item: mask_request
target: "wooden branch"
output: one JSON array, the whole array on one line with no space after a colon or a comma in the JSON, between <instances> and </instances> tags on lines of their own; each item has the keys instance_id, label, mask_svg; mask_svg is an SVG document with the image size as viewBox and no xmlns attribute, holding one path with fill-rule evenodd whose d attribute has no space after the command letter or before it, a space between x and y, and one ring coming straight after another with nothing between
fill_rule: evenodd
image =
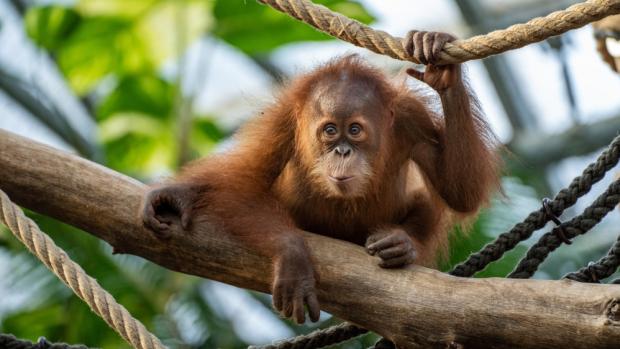
<instances>
[{"instance_id":1,"label":"wooden branch","mask_svg":"<svg viewBox=\"0 0 620 349\"><path fill-rule=\"evenodd\" d=\"M393 340L402 348L445 348L452 342L462 344L466 348L616 348L620 342L620 285L584 284L566 280L560 281L456 278L439 272L415 266L402 270L379 269L376 258L367 255L362 248L348 243L308 233L305 237L312 253L321 280L318 286L320 301L323 309ZM146 187L141 183L91 162L0 130L0 187L21 205L79 227L111 244L116 251L140 256L173 270L196 275L268 293L271 279L272 262L231 239L226 233L206 224L193 233L176 237L167 242L160 242L141 226L138 211Z\"/></svg>"}]
</instances>

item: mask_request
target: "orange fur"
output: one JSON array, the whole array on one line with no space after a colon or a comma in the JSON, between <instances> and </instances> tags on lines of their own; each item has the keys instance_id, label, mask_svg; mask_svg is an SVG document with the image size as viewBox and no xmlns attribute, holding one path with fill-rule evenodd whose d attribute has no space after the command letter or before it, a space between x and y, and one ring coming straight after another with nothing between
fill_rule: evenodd
<instances>
[{"instance_id":1,"label":"orange fur","mask_svg":"<svg viewBox=\"0 0 620 349\"><path fill-rule=\"evenodd\" d=\"M303 230L343 239L362 245L370 233L379 227L400 226L410 235L418 252L418 262L432 267L437 256L447 245L447 227L453 217L463 217L476 212L488 199L491 192L498 184L498 160L494 150L494 138L479 113L475 100L465 85L455 88L452 96L442 96L445 118L432 112L425 98L398 84L391 83L381 72L369 66L356 56L349 56L333 61L293 81L282 93L279 99L259 117L245 125L238 134L236 148L225 154L211 156L185 168L176 181L197 185L202 188L200 198L195 205L196 212L274 258L286 245L284 236L294 236ZM329 197L311 174L317 155L309 146L314 142L306 106L313 101L315 88L321 84L329 86L344 77L376 94L383 113L370 128L381 141L375 152L367 156L372 172L364 195L353 198Z\"/></svg>"}]
</instances>

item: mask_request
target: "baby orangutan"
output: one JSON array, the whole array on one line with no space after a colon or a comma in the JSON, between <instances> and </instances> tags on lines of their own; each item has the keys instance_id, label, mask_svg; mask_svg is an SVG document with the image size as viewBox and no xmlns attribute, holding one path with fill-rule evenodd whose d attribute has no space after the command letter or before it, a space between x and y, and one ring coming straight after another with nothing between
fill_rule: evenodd
<instances>
[{"instance_id":1,"label":"baby orangutan","mask_svg":"<svg viewBox=\"0 0 620 349\"><path fill-rule=\"evenodd\" d=\"M315 290L317 279L310 255L302 237L301 231L319 233L365 246L368 253L377 256L382 268L400 268L413 262L432 267L447 242L449 217L464 217L475 213L498 185L498 160L494 150L494 137L480 114L473 95L464 84L460 65L433 66L445 43L454 40L449 34L429 32L410 32L407 40L410 53L429 66L424 73L409 68L408 74L432 87L439 95L444 116L436 116L437 107L402 84L393 84L378 70L369 66L356 56L340 58L294 80L273 105L239 131L235 148L224 154L213 155L187 166L174 181L151 190L145 200L143 218L145 226L162 238L169 237L178 222L185 231L201 220L206 220L252 248L272 259L274 265L272 290L274 307L283 315L304 323L306 305L311 320L317 321L320 309Z\"/></svg>"}]
</instances>

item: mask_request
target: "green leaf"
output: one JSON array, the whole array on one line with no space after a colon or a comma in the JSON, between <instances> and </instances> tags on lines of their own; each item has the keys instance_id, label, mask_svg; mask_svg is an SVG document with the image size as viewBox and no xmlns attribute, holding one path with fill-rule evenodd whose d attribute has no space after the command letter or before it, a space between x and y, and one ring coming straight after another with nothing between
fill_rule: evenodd
<instances>
[{"instance_id":1,"label":"green leaf","mask_svg":"<svg viewBox=\"0 0 620 349\"><path fill-rule=\"evenodd\" d=\"M268 6L259 4L255 1L230 1L218 0L215 4L214 13L217 23L214 34L248 54L256 54L265 53L281 45L297 41L310 41L329 40L331 37ZM365 23L370 23L374 18L366 11L362 5L353 1L333 0L315 1L345 15Z\"/></svg>"},{"instance_id":2,"label":"green leaf","mask_svg":"<svg viewBox=\"0 0 620 349\"><path fill-rule=\"evenodd\" d=\"M152 7L136 22L135 31L142 38L151 58L159 66L167 60L181 54L189 44L207 32L213 24L212 11L211 12L212 2L203 0L161 1Z\"/></svg>"},{"instance_id":3,"label":"green leaf","mask_svg":"<svg viewBox=\"0 0 620 349\"><path fill-rule=\"evenodd\" d=\"M99 80L105 76L112 73L122 74L153 71L153 65L140 38L132 29L133 22L117 18L100 17L84 20L71 36L65 41L58 52L58 63L73 89L79 94L84 94L90 91Z\"/></svg>"},{"instance_id":4,"label":"green leaf","mask_svg":"<svg viewBox=\"0 0 620 349\"><path fill-rule=\"evenodd\" d=\"M25 16L25 23L26 31L30 38L38 45L49 50L56 50L62 43L65 38L79 25L81 18L77 12L71 8L56 6L46 6L42 7L30 7Z\"/></svg>"},{"instance_id":5,"label":"green leaf","mask_svg":"<svg viewBox=\"0 0 620 349\"><path fill-rule=\"evenodd\" d=\"M105 141L105 147L107 159L107 165L116 170L137 177L144 177L148 174L153 173L157 173L168 172L174 162L174 153L176 148L173 137L175 132L168 131L149 134L134 132L126 132L122 136L111 139ZM131 122L138 120L134 118L126 118L126 120Z\"/></svg>"},{"instance_id":6,"label":"green leaf","mask_svg":"<svg viewBox=\"0 0 620 349\"><path fill-rule=\"evenodd\" d=\"M188 46L207 31L212 23L211 2L199 0L171 1L167 0L129 1L113 0L109 1L93 0L84 0L79 3L75 9L58 6L32 7L26 17L26 27L33 40L56 56L60 68L67 78L71 87L80 95L88 94L101 79L109 75L119 76L154 71L167 60L183 53Z\"/></svg>"},{"instance_id":7,"label":"green leaf","mask_svg":"<svg viewBox=\"0 0 620 349\"><path fill-rule=\"evenodd\" d=\"M212 2L203 0L144 0L140 1L132 0L81 0L77 6L78 11L84 15L94 18L104 16L104 17L121 18L134 22L133 30L142 40L144 45L155 64L159 65L168 59L177 55L196 39L207 32L213 23L211 11Z\"/></svg>"},{"instance_id":8,"label":"green leaf","mask_svg":"<svg viewBox=\"0 0 620 349\"><path fill-rule=\"evenodd\" d=\"M27 311L13 314L3 319L0 330L5 333L12 333L21 338L36 341L41 335L45 334L48 339L53 340L60 336L64 322L66 321L65 310L61 304L52 304Z\"/></svg>"},{"instance_id":9,"label":"green leaf","mask_svg":"<svg viewBox=\"0 0 620 349\"><path fill-rule=\"evenodd\" d=\"M129 19L138 17L149 11L150 8L162 0L129 0L81 0L77 3L76 8L78 11L86 16L94 17L98 16L121 17Z\"/></svg>"},{"instance_id":10,"label":"green leaf","mask_svg":"<svg viewBox=\"0 0 620 349\"><path fill-rule=\"evenodd\" d=\"M207 118L194 118L193 122L193 126L197 133L199 135L209 140L214 142L218 142L229 136L229 135L219 128L213 119Z\"/></svg>"},{"instance_id":11,"label":"green leaf","mask_svg":"<svg viewBox=\"0 0 620 349\"><path fill-rule=\"evenodd\" d=\"M230 134L222 130L212 118L202 118L194 117L192 124L191 142L192 152L192 157L195 158L207 156L219 142L230 136Z\"/></svg>"},{"instance_id":12,"label":"green leaf","mask_svg":"<svg viewBox=\"0 0 620 349\"><path fill-rule=\"evenodd\" d=\"M151 74L140 74L123 76L113 91L102 100L97 110L97 119L104 120L117 113L125 113L130 112L144 114L159 119L168 119L171 115L174 103L175 89L173 85L162 79Z\"/></svg>"}]
</instances>

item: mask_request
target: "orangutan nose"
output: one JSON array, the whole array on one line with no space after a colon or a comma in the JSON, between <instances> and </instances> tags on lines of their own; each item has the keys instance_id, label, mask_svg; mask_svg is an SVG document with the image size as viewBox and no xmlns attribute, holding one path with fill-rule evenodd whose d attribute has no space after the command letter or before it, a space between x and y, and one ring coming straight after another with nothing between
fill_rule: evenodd
<instances>
[{"instance_id":1,"label":"orangutan nose","mask_svg":"<svg viewBox=\"0 0 620 349\"><path fill-rule=\"evenodd\" d=\"M335 153L338 155L343 157L344 158L348 157L351 153L352 151L350 146L346 145L339 145L335 147Z\"/></svg>"}]
</instances>

